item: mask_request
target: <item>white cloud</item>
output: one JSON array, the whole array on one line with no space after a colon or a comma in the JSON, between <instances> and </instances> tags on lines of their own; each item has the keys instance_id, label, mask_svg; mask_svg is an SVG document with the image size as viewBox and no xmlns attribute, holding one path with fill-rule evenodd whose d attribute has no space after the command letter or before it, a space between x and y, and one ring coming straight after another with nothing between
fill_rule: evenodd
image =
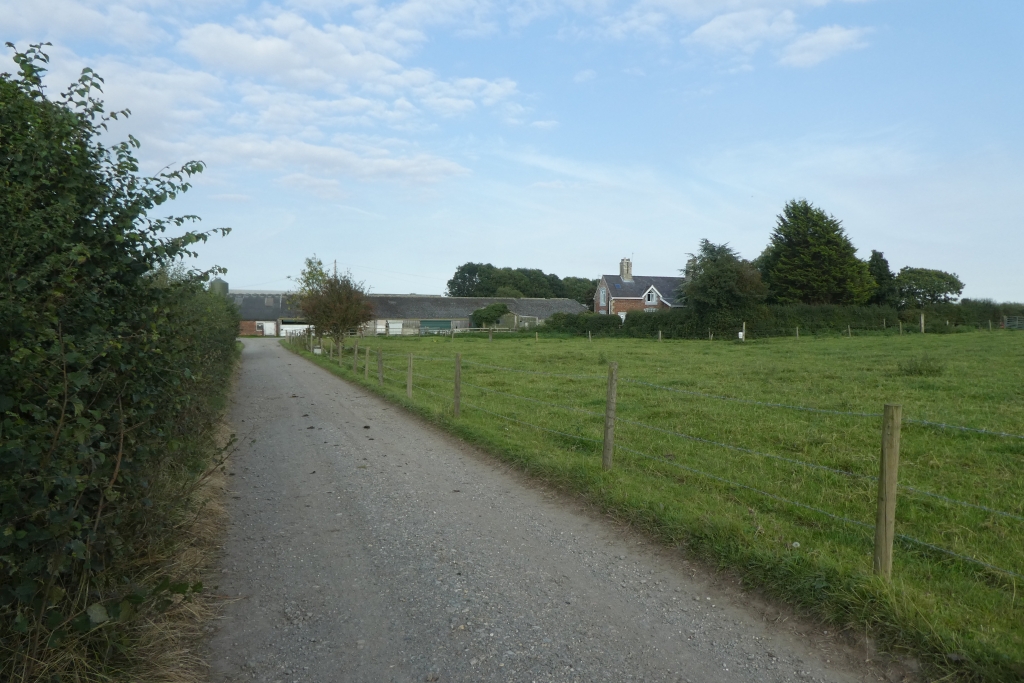
<instances>
[{"instance_id":1,"label":"white cloud","mask_svg":"<svg viewBox=\"0 0 1024 683\"><path fill-rule=\"evenodd\" d=\"M72 0L34 0L30 2L21 2L17 0L0 0L0 16L3 26L4 40L52 41L56 44L81 36L102 36L105 42L132 48L145 48L168 39L167 33L156 25L148 7L132 8L129 3L79 2ZM27 47L27 43L18 45L22 49Z\"/></svg>"},{"instance_id":2,"label":"white cloud","mask_svg":"<svg viewBox=\"0 0 1024 683\"><path fill-rule=\"evenodd\" d=\"M789 10L778 12L765 9L750 10L719 15L701 26L688 36L687 42L706 46L718 51L737 50L748 53L755 52L763 43L781 41L795 34L797 30L794 13Z\"/></svg>"},{"instance_id":3,"label":"white cloud","mask_svg":"<svg viewBox=\"0 0 1024 683\"><path fill-rule=\"evenodd\" d=\"M436 182L452 176L468 173L467 169L452 161L426 153L414 151L397 155L392 148L401 145L401 141L379 141L343 136L329 144L316 144L292 137L284 136L271 138L257 135L239 135L206 140L198 139L185 143L191 148L206 149L206 158L225 164L235 164L257 169L276 170L287 168L302 169L296 172L319 178L350 177L362 180L394 180L428 183Z\"/></svg>"},{"instance_id":4,"label":"white cloud","mask_svg":"<svg viewBox=\"0 0 1024 683\"><path fill-rule=\"evenodd\" d=\"M555 120L539 120L533 121L530 125L533 127L538 128L544 130L550 130L556 128L559 124L559 122Z\"/></svg>"},{"instance_id":5,"label":"white cloud","mask_svg":"<svg viewBox=\"0 0 1024 683\"><path fill-rule=\"evenodd\" d=\"M573 80L577 83L582 83L587 82L593 80L596 76L596 72L591 69L587 69L579 71L575 74Z\"/></svg>"},{"instance_id":6,"label":"white cloud","mask_svg":"<svg viewBox=\"0 0 1024 683\"><path fill-rule=\"evenodd\" d=\"M870 30L863 28L846 28L833 24L799 36L783 50L779 63L783 65L797 67L810 67L846 51L866 47L867 43L864 39Z\"/></svg>"},{"instance_id":7,"label":"white cloud","mask_svg":"<svg viewBox=\"0 0 1024 683\"><path fill-rule=\"evenodd\" d=\"M340 183L334 178L320 178L302 173L292 173L278 179L283 185L308 192L321 199L336 200L345 196Z\"/></svg>"}]
</instances>

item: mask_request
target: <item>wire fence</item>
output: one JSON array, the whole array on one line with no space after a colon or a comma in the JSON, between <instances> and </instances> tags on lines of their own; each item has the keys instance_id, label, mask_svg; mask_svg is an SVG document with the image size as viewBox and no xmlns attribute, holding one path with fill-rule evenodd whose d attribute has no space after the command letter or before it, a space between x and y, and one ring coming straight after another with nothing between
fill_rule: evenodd
<instances>
[{"instance_id":1,"label":"wire fence","mask_svg":"<svg viewBox=\"0 0 1024 683\"><path fill-rule=\"evenodd\" d=\"M879 477L689 433L682 430L616 415L614 424L632 430L628 435L637 444L615 443L614 451L677 470L860 529L875 530L875 525L849 514L827 509L708 469L717 462L704 450L692 452L687 463L652 454L637 446L645 439L652 446L678 441L741 455L755 462L770 463L837 478L815 483L837 500L842 497L833 489L843 480L868 484L878 482ZM474 383L461 379L459 386L478 394L472 401L461 399L461 406L486 416L542 433L598 446L603 445L603 439L524 419L515 406L531 406L544 409L536 414L555 421L558 426L571 424L582 430L586 424L567 420L605 419L607 413L505 390L509 376L519 376L534 384L544 378L563 380L608 380L606 375L576 375L498 366L462 360L463 372L473 370ZM379 350L381 382L389 386L408 388L410 384L415 396L421 392L431 396L442 410L454 403L455 373L427 374L416 371L414 366L398 367L384 360L409 359L409 355L383 353ZM621 383L684 395L690 398L850 418L882 418L882 413L834 410L741 398L687 390L624 377ZM962 500L916 486L901 484L898 489L909 495L908 500L930 501L999 518L1011 524L1024 524L1024 515L981 503ZM906 533L896 533L895 538L904 544L920 547L986 570L1017 579L1024 579L1020 572L972 555L985 554L981 550L968 554ZM902 422L976 433L999 439L1023 439L1019 434L908 418ZM454 371L455 358L412 355L411 360L445 364ZM601 396L583 384L579 398L590 403L601 403ZM364 359L376 379L376 360ZM755 477L768 471L750 469L748 475ZM871 513L871 507L861 505L861 513ZM865 492L862 486L846 496ZM976 519L973 534L981 533ZM1017 561L1024 560L1023 556L1009 558ZM536 389L541 385L529 384L528 388ZM853 510L859 509L851 503L846 506ZM620 466L632 467L628 460ZM735 471L745 472L750 468L744 467ZM1018 539L1022 529L1014 531ZM928 511L911 511L922 515Z\"/></svg>"}]
</instances>

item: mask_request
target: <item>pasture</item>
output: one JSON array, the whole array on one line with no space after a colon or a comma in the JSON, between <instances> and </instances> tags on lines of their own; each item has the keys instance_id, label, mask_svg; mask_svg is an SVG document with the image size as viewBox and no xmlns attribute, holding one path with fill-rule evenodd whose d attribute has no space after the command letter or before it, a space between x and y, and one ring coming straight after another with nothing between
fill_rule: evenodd
<instances>
[{"instance_id":1,"label":"pasture","mask_svg":"<svg viewBox=\"0 0 1024 683\"><path fill-rule=\"evenodd\" d=\"M341 360L301 353L345 377L362 383L561 488L581 494L619 518L741 574L744 580L838 625L868 630L890 649L913 651L933 670L979 680L1024 678L1024 525L1024 332L995 331L952 335L896 335L843 338L775 338L747 342L550 338L519 334L501 336L364 338L354 373L351 339ZM872 559L883 405L904 406L892 583L872 575ZM619 364L614 466L609 472L600 466L609 361ZM461 415L453 416L454 354L461 354ZM409 354L413 356L413 398L405 397ZM377 350L382 354L384 385L378 386ZM369 374L364 371L365 348L371 349Z\"/></svg>"}]
</instances>

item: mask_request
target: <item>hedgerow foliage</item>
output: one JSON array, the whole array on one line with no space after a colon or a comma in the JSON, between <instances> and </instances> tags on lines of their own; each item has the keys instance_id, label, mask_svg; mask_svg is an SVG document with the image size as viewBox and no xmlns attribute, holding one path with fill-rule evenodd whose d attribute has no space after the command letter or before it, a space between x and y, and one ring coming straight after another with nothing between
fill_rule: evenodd
<instances>
[{"instance_id":1,"label":"hedgerow foliage","mask_svg":"<svg viewBox=\"0 0 1024 683\"><path fill-rule=\"evenodd\" d=\"M199 161L151 178L138 175L134 139L107 147L98 140L108 121L129 112L106 113L97 95L102 80L87 68L61 97L47 98L40 80L48 57L35 46L14 56L18 74L0 74L0 358L0 680L87 680L101 678L126 660L124 631L136 616L176 593L196 589L165 580L158 585L138 584L138 560L166 537L175 514L210 455L195 440L210 433L214 401L221 397L232 363L238 315L226 299L205 292L202 283L209 274L175 270L175 261L194 254L188 248L217 231L162 235L195 217L152 218L147 213L189 188L187 178L203 169ZM73 658L54 655L74 650Z\"/></svg>"},{"instance_id":2,"label":"hedgerow foliage","mask_svg":"<svg viewBox=\"0 0 1024 683\"><path fill-rule=\"evenodd\" d=\"M909 333L918 330L920 313L925 313L927 333L951 333L986 328L990 320L996 328L1004 315L1024 315L1024 305L1011 303L997 304L991 301L965 299L959 303L937 304L918 309L899 310L890 306L813 305L804 304L752 306L741 310L721 309L709 311L700 311L690 307L656 312L630 311L623 322L617 315L600 315L592 313L570 314L556 313L545 322L545 329L552 332L576 334L592 333L607 336L647 338L657 336L659 331L667 338L707 338L712 333L716 339L734 339L745 321L749 335L758 337L794 335L797 326L802 334L830 334L865 331L880 332L884 329L895 330L901 322Z\"/></svg>"}]
</instances>

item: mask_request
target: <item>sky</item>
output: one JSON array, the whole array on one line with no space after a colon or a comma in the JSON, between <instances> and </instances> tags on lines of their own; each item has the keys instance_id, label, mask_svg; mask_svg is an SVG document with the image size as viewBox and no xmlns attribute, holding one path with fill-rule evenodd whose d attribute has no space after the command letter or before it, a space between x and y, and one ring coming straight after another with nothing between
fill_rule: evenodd
<instances>
[{"instance_id":1,"label":"sky","mask_svg":"<svg viewBox=\"0 0 1024 683\"><path fill-rule=\"evenodd\" d=\"M617 272L620 258L631 257L635 275L676 275L702 238L729 245L751 260L763 250L785 202L803 197L841 220L862 259L882 250L894 271L905 266L935 268L959 274L966 297L1024 301L1024 39L1024 3L1014 0L968 3L928 0L413 0L288 0L273 2L221 0L0 0L0 37L20 47L48 40L51 63L46 82L55 96L87 65L102 75L108 109L131 109L131 117L110 127L111 141L136 136L143 171L152 174L197 158L208 168L168 211L201 215L203 228L231 227L231 235L202 244L195 267L224 266L232 289L288 290L309 255L349 272L376 293L441 293L457 267L468 260L590 278Z\"/></svg>"}]
</instances>

